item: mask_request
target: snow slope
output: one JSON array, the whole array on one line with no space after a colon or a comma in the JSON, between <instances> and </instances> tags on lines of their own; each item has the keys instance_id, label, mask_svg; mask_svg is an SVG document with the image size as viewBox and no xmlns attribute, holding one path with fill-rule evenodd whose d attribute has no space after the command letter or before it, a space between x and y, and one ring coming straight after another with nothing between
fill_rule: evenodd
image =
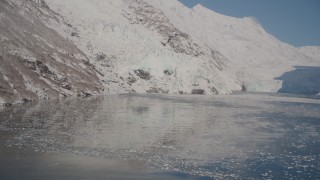
<instances>
[{"instance_id":1,"label":"snow slope","mask_svg":"<svg viewBox=\"0 0 320 180\"><path fill-rule=\"evenodd\" d=\"M191 37L175 27L161 10L148 4L147 1L126 1L96 0L92 1L80 0L71 0L67 1L59 0L46 0L50 8L62 15L64 19L72 25L77 36L71 37L75 44L91 58L92 63L96 65L102 74L107 74L102 80L105 84L108 93L121 92L130 92L132 91L141 93L150 92L175 93L191 93L193 89L204 89L206 94L227 93L234 89L240 89L240 85L233 81L225 71L228 61L224 56L212 47L202 46L197 45ZM150 78L146 78L140 77L139 72L150 74Z\"/></svg>"},{"instance_id":2,"label":"snow slope","mask_svg":"<svg viewBox=\"0 0 320 180\"><path fill-rule=\"evenodd\" d=\"M227 58L231 61L230 65L233 70L233 77L246 85L248 90L254 91L273 92L277 92L282 86L283 81L275 79L286 72L294 70L294 66L320 66L320 62L319 58L314 58L313 54L320 54L319 48L313 48L313 51L304 52L290 45L280 41L265 31L260 24L256 22L254 18L247 17L245 18L236 18L223 15L214 12L200 5L197 5L191 9L185 7L177 1L167 0L149 0L148 2L158 7L167 15L177 28L182 29L197 41L196 42L203 45L214 47L219 51Z\"/></svg>"},{"instance_id":3,"label":"snow slope","mask_svg":"<svg viewBox=\"0 0 320 180\"><path fill-rule=\"evenodd\" d=\"M0 42L1 46L0 51L0 103L10 103L20 101L26 101L42 99L56 98L62 96L69 96L75 94L88 94L99 93L104 89L96 73L92 67L88 65L88 61L86 55L82 52L73 44L45 25L44 22L51 21L61 25L60 21L55 16L56 14L48 9L44 4L39 4L32 1L8 0L2 0L0 3Z\"/></svg>"},{"instance_id":4,"label":"snow slope","mask_svg":"<svg viewBox=\"0 0 320 180\"><path fill-rule=\"evenodd\" d=\"M316 61L320 61L320 46L303 46L305 47L300 47L299 50L302 54L303 53L312 58Z\"/></svg>"},{"instance_id":5,"label":"snow slope","mask_svg":"<svg viewBox=\"0 0 320 180\"><path fill-rule=\"evenodd\" d=\"M240 90L240 85L245 85L248 91L273 92L280 91L284 83L281 77L287 72L294 71L296 66L320 66L320 61L314 54L320 51L314 48L312 52L299 49L280 41L265 31L262 26L251 17L241 18L230 17L216 13L202 6L198 5L191 9L186 7L176 0L126 0L114 2L110 0L98 1L81 1L65 3L61 1L47 0L51 7L70 21L75 22L82 37L74 40L79 44L83 44L81 50L85 51L94 44L91 53L92 58L98 53L105 53L117 59L116 66L121 67L122 71L116 70L120 77L131 78L127 75L135 69L144 69L153 73L153 78L157 82L153 83L143 81L126 88L143 92L148 88L159 87L164 88L166 92L175 93L180 91L189 92L196 85L201 84L199 88L208 90L212 86L224 93L233 90ZM178 78L173 80L169 79L163 80L163 72L166 68L171 71L179 69ZM215 68L209 69L200 66L210 61L214 59ZM202 54L209 55L211 50L215 54L219 54L219 58L197 57ZM179 42L168 43L171 37ZM199 63L192 59L205 59ZM114 87L110 90L119 91L119 87ZM206 77L210 74L218 78ZM205 83L206 79L210 81L210 85ZM196 44L196 46L188 46L188 44ZM106 32L106 27L112 28ZM121 82L118 78L115 82ZM182 35L177 37L176 33ZM82 7L86 7L84 12ZM176 80L180 82L178 86Z\"/></svg>"}]
</instances>

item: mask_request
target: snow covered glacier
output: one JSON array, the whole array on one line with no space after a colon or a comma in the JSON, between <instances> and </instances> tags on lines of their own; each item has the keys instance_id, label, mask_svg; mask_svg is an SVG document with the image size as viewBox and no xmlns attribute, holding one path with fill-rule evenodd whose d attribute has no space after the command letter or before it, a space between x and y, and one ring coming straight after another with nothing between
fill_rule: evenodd
<instances>
[{"instance_id":1,"label":"snow covered glacier","mask_svg":"<svg viewBox=\"0 0 320 180\"><path fill-rule=\"evenodd\" d=\"M126 92L151 93L188 93L225 94L240 89L244 86L250 91L273 92L280 91L285 81L281 76L287 72L294 71L296 67L306 66L311 67L320 67L319 48L315 47L296 48L280 41L268 33L252 18L235 18L218 14L199 5L191 9L186 7L177 0L121 0L117 1L107 0L30 0L26 1L16 0L5 0L0 3L1 12L0 17L1 28L0 33L1 49L0 53L1 67L0 79L1 83L0 96L0 101L7 102L25 99L52 98L77 94L84 95L104 93L122 93ZM320 74L314 71L310 76L305 77L312 83L318 83L311 80ZM313 92L320 90L316 88Z\"/></svg>"}]
</instances>

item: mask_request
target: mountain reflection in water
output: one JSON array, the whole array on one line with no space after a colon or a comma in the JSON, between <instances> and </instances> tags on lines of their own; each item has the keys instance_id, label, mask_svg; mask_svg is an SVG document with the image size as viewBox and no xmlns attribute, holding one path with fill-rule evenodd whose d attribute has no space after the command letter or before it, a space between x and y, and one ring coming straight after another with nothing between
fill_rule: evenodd
<instances>
[{"instance_id":1,"label":"mountain reflection in water","mask_svg":"<svg viewBox=\"0 0 320 180\"><path fill-rule=\"evenodd\" d=\"M219 178L239 179L246 178L292 178L315 179L320 177L320 154L320 100L268 94L238 94L226 96L189 96L135 95L96 96L84 99L76 98L52 101L46 101L35 104L27 104L6 108L0 111L0 134L11 134L1 137L4 143L2 149L6 148L11 150L20 149L37 153L60 154L69 154L99 158L114 159L139 162L149 168L156 169L166 172L184 173L192 175Z\"/></svg>"}]
</instances>

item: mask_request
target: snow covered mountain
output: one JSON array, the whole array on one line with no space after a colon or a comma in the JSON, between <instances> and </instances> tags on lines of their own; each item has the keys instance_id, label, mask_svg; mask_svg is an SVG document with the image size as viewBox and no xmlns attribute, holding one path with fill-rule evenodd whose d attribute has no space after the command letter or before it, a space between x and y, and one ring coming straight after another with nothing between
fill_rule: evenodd
<instances>
[{"instance_id":1,"label":"snow covered mountain","mask_svg":"<svg viewBox=\"0 0 320 180\"><path fill-rule=\"evenodd\" d=\"M141 93L150 92L173 93L191 93L193 89L203 89L206 94L227 93L239 85L226 75L224 70L227 66L228 60L220 53L213 48L196 44L193 38L175 27L161 10L151 5L145 1L125 1L97 0L93 1L79 0L69 1L67 2L60 0L47 1L50 7L63 16L66 21L72 25L71 31L66 30L66 37L73 33L78 35L69 38L84 52L91 58L93 63L101 73L106 75L102 79L106 87L106 92L116 93L119 92L129 92L133 91Z\"/></svg>"},{"instance_id":2,"label":"snow covered mountain","mask_svg":"<svg viewBox=\"0 0 320 180\"><path fill-rule=\"evenodd\" d=\"M184 6L177 0L70 0L2 0L0 4L0 40L1 44L0 53L1 70L0 77L0 101L5 102L26 99L51 98L75 94L114 93L132 92L145 93L185 93L226 94L243 87L251 91L274 92L281 91L285 83L291 87L282 76L285 72L295 71L295 66L320 67L319 48L313 47L299 49L284 43L278 40L269 34L252 18L235 18L218 14L199 5L191 9ZM313 70L312 75L304 77L311 80L320 74ZM312 86L312 92L320 91L317 86ZM315 81L309 81L314 85Z\"/></svg>"},{"instance_id":3,"label":"snow covered mountain","mask_svg":"<svg viewBox=\"0 0 320 180\"><path fill-rule=\"evenodd\" d=\"M254 18L247 17L245 18L238 18L230 17L216 13L200 5L197 5L191 9L185 7L176 1L164 1L149 0L148 2L160 8L177 28L181 29L195 39L198 44L213 47L214 47L230 60L230 67L236 80L246 85L248 90L252 91L273 92L277 92L282 86L283 81L275 79L282 76L286 72L295 70L294 66L320 66L320 61L319 57L320 51L319 47L313 47L313 52L301 50L280 41L265 31L260 24L256 22Z\"/></svg>"}]
</instances>

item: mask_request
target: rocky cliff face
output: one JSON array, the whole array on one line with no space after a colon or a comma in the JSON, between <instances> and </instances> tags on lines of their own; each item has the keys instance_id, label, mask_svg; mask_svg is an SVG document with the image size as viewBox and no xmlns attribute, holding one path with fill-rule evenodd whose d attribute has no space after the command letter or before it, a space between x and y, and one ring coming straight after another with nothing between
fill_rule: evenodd
<instances>
[{"instance_id":1,"label":"rocky cliff face","mask_svg":"<svg viewBox=\"0 0 320 180\"><path fill-rule=\"evenodd\" d=\"M45 21L55 21L63 26L64 24L58 17L58 15L49 9L47 5L42 1L22 1L4 0L0 2L0 41L1 45L0 52L0 101L9 103L17 101L24 101L62 97L69 96L75 94L91 94L103 92L103 87L100 82L97 74L93 68L89 65L87 56L82 52L73 44L67 40L54 30L45 25Z\"/></svg>"},{"instance_id":2,"label":"rocky cliff face","mask_svg":"<svg viewBox=\"0 0 320 180\"><path fill-rule=\"evenodd\" d=\"M162 39L161 44L168 47L168 48L177 53L181 53L192 56L197 57L202 56L207 59L212 60L211 62L214 63L217 68L221 70L225 67L227 60L223 55L216 51L208 47L202 47L195 43L194 41L188 34L181 31L175 27L162 11L149 4L145 1L141 0L135 0L131 1L128 12L125 9L123 15L129 20L131 24L138 24L142 25L148 29L156 32L160 35Z\"/></svg>"}]
</instances>

